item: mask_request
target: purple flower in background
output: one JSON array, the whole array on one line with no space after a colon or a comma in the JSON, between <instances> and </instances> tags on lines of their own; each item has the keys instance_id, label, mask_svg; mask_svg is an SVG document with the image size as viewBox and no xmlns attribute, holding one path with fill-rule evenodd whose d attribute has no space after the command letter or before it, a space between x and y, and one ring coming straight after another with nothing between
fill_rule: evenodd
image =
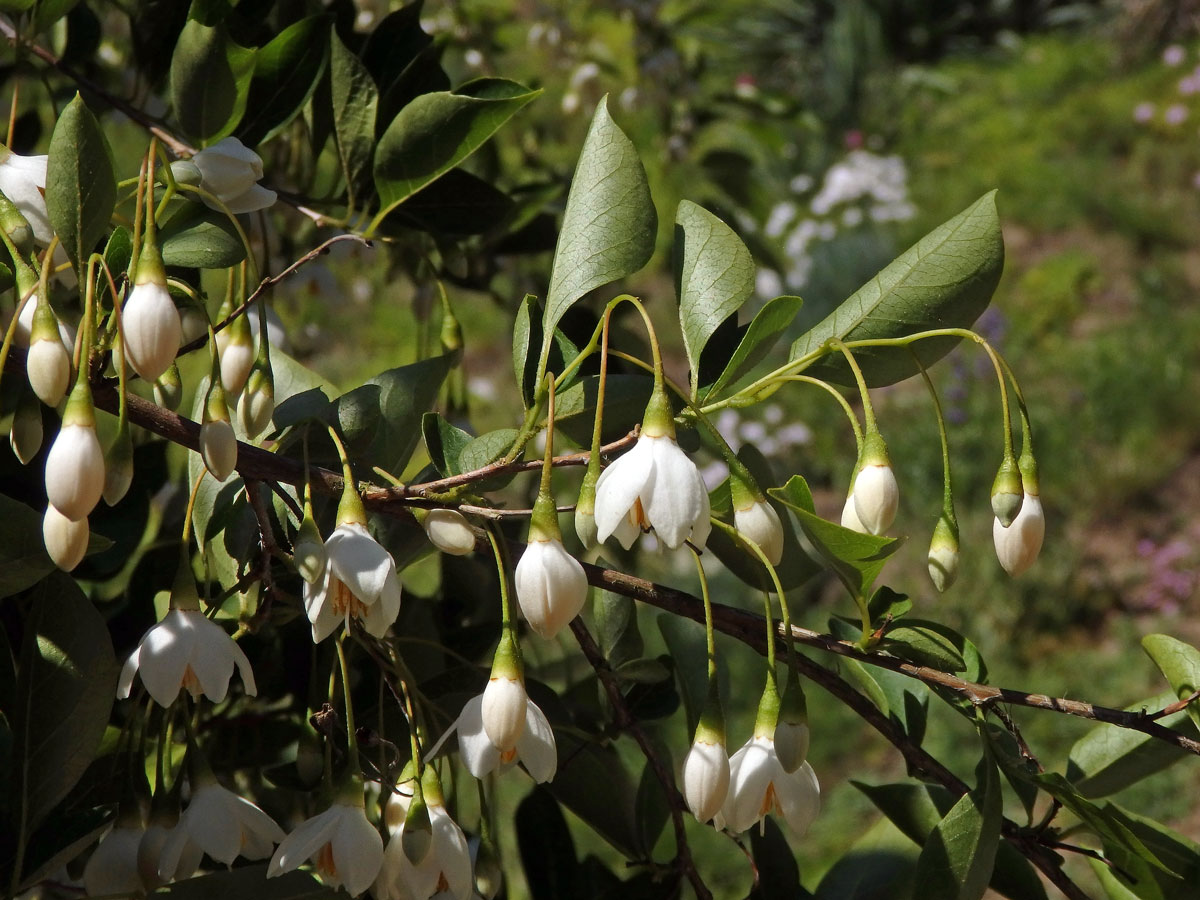
<instances>
[{"instance_id":1,"label":"purple flower in background","mask_svg":"<svg viewBox=\"0 0 1200 900\"><path fill-rule=\"evenodd\" d=\"M1164 112L1164 121L1169 125L1178 125L1186 120L1188 113L1187 109L1181 104L1173 104Z\"/></svg>"},{"instance_id":2,"label":"purple flower in background","mask_svg":"<svg viewBox=\"0 0 1200 900\"><path fill-rule=\"evenodd\" d=\"M1186 51L1181 45L1173 44L1164 49L1162 56L1162 60L1165 65L1172 67L1180 65L1184 60L1186 56Z\"/></svg>"},{"instance_id":3,"label":"purple flower in background","mask_svg":"<svg viewBox=\"0 0 1200 900\"><path fill-rule=\"evenodd\" d=\"M1155 108L1153 104L1149 102L1141 102L1135 106L1133 113L1133 117L1136 122L1143 123L1149 122L1153 117L1155 113Z\"/></svg>"}]
</instances>

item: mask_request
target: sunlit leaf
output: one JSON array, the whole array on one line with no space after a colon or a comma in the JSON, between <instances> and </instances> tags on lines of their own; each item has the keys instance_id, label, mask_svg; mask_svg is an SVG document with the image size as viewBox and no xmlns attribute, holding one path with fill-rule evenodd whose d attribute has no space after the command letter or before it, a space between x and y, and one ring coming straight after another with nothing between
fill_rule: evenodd
<instances>
[{"instance_id":1,"label":"sunlit leaf","mask_svg":"<svg viewBox=\"0 0 1200 900\"><path fill-rule=\"evenodd\" d=\"M51 138L47 165L46 203L49 219L78 275L87 257L106 233L116 201L116 184L111 154L108 143L97 120L77 93L75 98L64 108L57 121Z\"/></svg>"}]
</instances>

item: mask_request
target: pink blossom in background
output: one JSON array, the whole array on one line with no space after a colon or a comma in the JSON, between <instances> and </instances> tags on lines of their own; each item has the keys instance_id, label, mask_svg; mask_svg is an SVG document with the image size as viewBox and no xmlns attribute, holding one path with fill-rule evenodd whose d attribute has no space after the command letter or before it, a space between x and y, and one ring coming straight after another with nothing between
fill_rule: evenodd
<instances>
[{"instance_id":1,"label":"pink blossom in background","mask_svg":"<svg viewBox=\"0 0 1200 900\"><path fill-rule=\"evenodd\" d=\"M1175 44L1169 46L1163 51L1162 60L1165 65L1173 67L1181 64L1184 60L1186 56L1186 50L1180 45Z\"/></svg>"},{"instance_id":2,"label":"pink blossom in background","mask_svg":"<svg viewBox=\"0 0 1200 900\"><path fill-rule=\"evenodd\" d=\"M1143 102L1136 105L1133 111L1133 117L1136 122L1144 123L1150 121L1153 117L1155 113L1155 108L1153 104L1149 102Z\"/></svg>"},{"instance_id":3,"label":"pink blossom in background","mask_svg":"<svg viewBox=\"0 0 1200 900\"><path fill-rule=\"evenodd\" d=\"M1188 115L1187 108L1180 104L1172 104L1164 113L1164 121L1169 125L1178 125L1185 121Z\"/></svg>"}]
</instances>

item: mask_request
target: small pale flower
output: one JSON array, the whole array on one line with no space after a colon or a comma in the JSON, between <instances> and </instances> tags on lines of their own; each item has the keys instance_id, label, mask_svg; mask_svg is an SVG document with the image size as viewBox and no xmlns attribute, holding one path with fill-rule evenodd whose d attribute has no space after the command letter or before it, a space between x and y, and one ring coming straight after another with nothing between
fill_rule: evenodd
<instances>
[{"instance_id":1,"label":"small pale flower","mask_svg":"<svg viewBox=\"0 0 1200 900\"><path fill-rule=\"evenodd\" d=\"M777 566L782 561L784 536L783 527L777 512L771 504L765 500L754 500L747 507L734 509L734 524L739 533L758 545L772 566Z\"/></svg>"},{"instance_id":2,"label":"small pale flower","mask_svg":"<svg viewBox=\"0 0 1200 900\"><path fill-rule=\"evenodd\" d=\"M869 533L858 517L854 497L853 488L848 496L844 504L840 520L841 526L864 534Z\"/></svg>"},{"instance_id":3,"label":"small pale flower","mask_svg":"<svg viewBox=\"0 0 1200 900\"><path fill-rule=\"evenodd\" d=\"M473 891L472 864L470 850L464 834L442 804L427 793L426 798L430 820L431 838L429 848L420 862L414 865L405 854L403 844L404 820L393 830L384 853L383 862L373 888L375 900L426 900L435 896L442 900L469 900ZM392 808L399 805L394 797L389 802L389 815Z\"/></svg>"},{"instance_id":4,"label":"small pale flower","mask_svg":"<svg viewBox=\"0 0 1200 900\"><path fill-rule=\"evenodd\" d=\"M997 518L993 523L993 536L998 559L1008 574L1014 577L1021 575L1031 567L1040 553L1045 533L1045 519L1040 497L1036 494L1025 493L1021 507L1016 517L1006 529Z\"/></svg>"},{"instance_id":5,"label":"small pale flower","mask_svg":"<svg viewBox=\"0 0 1200 900\"><path fill-rule=\"evenodd\" d=\"M246 694L256 695L256 685L249 661L241 647L218 625L205 617L198 609L170 609L161 621L149 630L123 667L118 684L117 698L127 698L131 692L134 675L140 671L145 688L160 705L167 707L176 699L181 688L187 688L192 697L207 696L214 704L224 700L235 665L240 673Z\"/></svg>"},{"instance_id":6,"label":"small pale flower","mask_svg":"<svg viewBox=\"0 0 1200 900\"><path fill-rule=\"evenodd\" d=\"M613 462L601 474L596 488L595 515L598 540L602 542L613 535L628 549L641 531L653 530L668 548L675 549L687 541L702 547L710 531L710 504L707 490L696 466L670 435L655 435L643 432L633 449Z\"/></svg>"},{"instance_id":7,"label":"small pale flower","mask_svg":"<svg viewBox=\"0 0 1200 900\"><path fill-rule=\"evenodd\" d=\"M86 863L83 874L83 884L87 895L93 897L111 895L140 895L145 890L138 868L138 850L145 830L141 823L132 818L126 822L120 821L104 835Z\"/></svg>"},{"instance_id":8,"label":"small pale flower","mask_svg":"<svg viewBox=\"0 0 1200 900\"><path fill-rule=\"evenodd\" d=\"M42 402L55 408L65 396L69 386L71 371L71 360L69 350L62 341L58 321L48 302L41 300L36 308L30 344L26 362L27 375L32 388Z\"/></svg>"},{"instance_id":9,"label":"small pale flower","mask_svg":"<svg viewBox=\"0 0 1200 900\"><path fill-rule=\"evenodd\" d=\"M201 187L215 195L235 214L255 211L269 207L276 202L277 193L256 183L264 176L261 156L246 147L238 138L230 136L195 154L191 160L201 174ZM220 207L203 197L205 204L216 210Z\"/></svg>"},{"instance_id":10,"label":"small pale flower","mask_svg":"<svg viewBox=\"0 0 1200 900\"><path fill-rule=\"evenodd\" d=\"M557 766L557 753L553 732L544 714L534 702L526 697L523 728L513 744L498 747L491 739L484 726L483 704L485 695L481 693L466 703L456 723L461 757L465 766L478 779L493 771L507 771L519 761L523 763L536 782L547 782L553 779Z\"/></svg>"},{"instance_id":11,"label":"small pale flower","mask_svg":"<svg viewBox=\"0 0 1200 900\"><path fill-rule=\"evenodd\" d=\"M559 539L535 539L528 543L516 567L514 577L517 596L523 614L533 629L543 638L551 638L579 614L586 600L588 589L586 574L578 560L568 553Z\"/></svg>"},{"instance_id":12,"label":"small pale flower","mask_svg":"<svg viewBox=\"0 0 1200 900\"><path fill-rule=\"evenodd\" d=\"M146 280L139 281L130 292L121 310L124 347L128 364L143 378L150 382L156 381L172 364L182 343L182 327L179 313L170 295L165 281L147 276Z\"/></svg>"},{"instance_id":13,"label":"small pale flower","mask_svg":"<svg viewBox=\"0 0 1200 900\"><path fill-rule=\"evenodd\" d=\"M338 526L324 544L327 561L320 579L313 583L305 582L303 586L304 602L312 628L314 641L324 640L342 621L348 625L352 616L360 619L368 633L381 638L398 615L401 597L401 588L392 557L369 533L365 526L356 522L348 522Z\"/></svg>"},{"instance_id":14,"label":"small pale flower","mask_svg":"<svg viewBox=\"0 0 1200 900\"><path fill-rule=\"evenodd\" d=\"M86 554L90 535L88 521L86 517L73 521L64 516L52 505L48 505L43 520L43 538L48 555L58 568L66 572L72 571L82 560Z\"/></svg>"},{"instance_id":15,"label":"small pale flower","mask_svg":"<svg viewBox=\"0 0 1200 900\"><path fill-rule=\"evenodd\" d=\"M199 442L200 453L206 468L215 480L223 483L231 476L236 466L238 453L238 446L235 433L229 421L222 419L216 419L206 422L200 427Z\"/></svg>"},{"instance_id":16,"label":"small pale flower","mask_svg":"<svg viewBox=\"0 0 1200 900\"><path fill-rule=\"evenodd\" d=\"M484 731L495 746L501 748L515 746L526 724L527 693L520 677L512 678L493 675L483 693L481 712Z\"/></svg>"},{"instance_id":17,"label":"small pale flower","mask_svg":"<svg viewBox=\"0 0 1200 900\"><path fill-rule=\"evenodd\" d=\"M476 537L465 517L455 509L431 509L421 523L429 539L440 552L458 556L470 555L474 552Z\"/></svg>"},{"instance_id":18,"label":"small pale flower","mask_svg":"<svg viewBox=\"0 0 1200 900\"><path fill-rule=\"evenodd\" d=\"M54 232L49 222L45 198L48 155L21 156L0 145L0 192L12 202L28 222L37 243L44 247L48 245Z\"/></svg>"},{"instance_id":19,"label":"small pale flower","mask_svg":"<svg viewBox=\"0 0 1200 900\"><path fill-rule=\"evenodd\" d=\"M169 818L163 817L156 821L153 814L149 825L141 837L137 852L137 865L142 883L148 891L177 880L184 880L191 877L199 866L204 852L191 841L177 816L172 812L173 823L167 824ZM173 843L179 843L178 849L173 850L168 860L166 850Z\"/></svg>"},{"instance_id":20,"label":"small pale flower","mask_svg":"<svg viewBox=\"0 0 1200 900\"><path fill-rule=\"evenodd\" d=\"M894 521L898 507L899 489L894 473L890 465L864 465L858 472L851 492L854 498L855 513L859 522L864 526L866 533L878 535L886 531Z\"/></svg>"},{"instance_id":21,"label":"small pale flower","mask_svg":"<svg viewBox=\"0 0 1200 900\"><path fill-rule=\"evenodd\" d=\"M252 860L270 858L276 845L285 839L285 833L274 820L253 803L228 790L213 780L208 780L196 787L180 819L180 827L164 849L160 871L173 870L179 855L184 852L189 842L198 847L211 858L228 866L239 856Z\"/></svg>"},{"instance_id":22,"label":"small pale flower","mask_svg":"<svg viewBox=\"0 0 1200 900\"><path fill-rule=\"evenodd\" d=\"M723 743L703 741L698 735L684 760L682 768L682 792L689 809L700 822L707 823L720 813L728 791L730 776L729 760Z\"/></svg>"},{"instance_id":23,"label":"small pale flower","mask_svg":"<svg viewBox=\"0 0 1200 900\"><path fill-rule=\"evenodd\" d=\"M769 813L780 813L797 836L802 836L820 811L820 786L810 764L805 762L792 775L786 772L779 760L773 739L769 736L751 738L730 760L730 786L718 823L736 833L746 831Z\"/></svg>"},{"instance_id":24,"label":"small pale flower","mask_svg":"<svg viewBox=\"0 0 1200 900\"><path fill-rule=\"evenodd\" d=\"M105 479L104 455L94 424L63 424L47 456L45 474L45 485L49 501L59 512L73 521L86 517L98 503L103 491Z\"/></svg>"},{"instance_id":25,"label":"small pale flower","mask_svg":"<svg viewBox=\"0 0 1200 900\"><path fill-rule=\"evenodd\" d=\"M267 877L274 877L293 870L311 859L324 882L333 887L343 887L352 896L359 896L369 888L378 876L383 860L383 842L377 830L367 819L361 803L340 799L323 812L305 821L280 843L269 864Z\"/></svg>"}]
</instances>

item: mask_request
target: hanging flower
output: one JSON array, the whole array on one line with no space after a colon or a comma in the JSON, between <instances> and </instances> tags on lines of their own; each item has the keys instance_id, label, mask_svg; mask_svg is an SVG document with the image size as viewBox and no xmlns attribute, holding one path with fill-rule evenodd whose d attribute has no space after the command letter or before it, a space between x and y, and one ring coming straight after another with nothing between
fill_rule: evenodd
<instances>
[{"instance_id":1,"label":"hanging flower","mask_svg":"<svg viewBox=\"0 0 1200 900\"><path fill-rule=\"evenodd\" d=\"M48 505L43 520L43 536L46 549L51 559L60 570L70 572L80 563L86 554L90 535L88 521L86 517L73 521L64 516L52 505Z\"/></svg>"},{"instance_id":2,"label":"hanging flower","mask_svg":"<svg viewBox=\"0 0 1200 900\"><path fill-rule=\"evenodd\" d=\"M484 704L487 691L467 701L456 723L462 760L467 769L478 779L494 771L505 772L521 761L536 782L543 783L553 779L557 766L557 753L553 732L544 714L536 704L526 696L524 702L524 719L519 728L501 728L500 709L493 710L488 718L490 726L505 739L503 744L498 745L485 727ZM507 736L513 730L518 730L518 736L510 742Z\"/></svg>"},{"instance_id":3,"label":"hanging flower","mask_svg":"<svg viewBox=\"0 0 1200 900\"><path fill-rule=\"evenodd\" d=\"M391 834L384 852L383 862L373 888L375 900L426 900L435 896L443 900L468 900L473 893L472 861L468 843L463 832L446 810L440 788L434 779L427 778L423 796L428 809L431 834L428 849L421 860L414 864L405 853L403 842L408 798L402 794L393 794L389 799L385 817L390 821L394 818L399 820L395 827L390 827Z\"/></svg>"},{"instance_id":4,"label":"hanging flower","mask_svg":"<svg viewBox=\"0 0 1200 900\"><path fill-rule=\"evenodd\" d=\"M65 396L70 383L71 365L70 353L61 338L58 320L48 301L42 298L36 304L30 343L26 363L27 375L32 388L42 402L55 408Z\"/></svg>"},{"instance_id":5,"label":"hanging flower","mask_svg":"<svg viewBox=\"0 0 1200 900\"><path fill-rule=\"evenodd\" d=\"M324 543L327 561L320 579L313 583L305 582L303 586L303 598L315 641L320 641L332 633L341 622L348 624L351 617L359 618L369 634L381 638L398 615L401 597L401 588L392 557L369 533L364 523L351 521L339 525Z\"/></svg>"},{"instance_id":6,"label":"hanging flower","mask_svg":"<svg viewBox=\"0 0 1200 900\"><path fill-rule=\"evenodd\" d=\"M868 530L859 519L856 507L854 493L852 488L844 504L840 520L841 526L863 534L869 533Z\"/></svg>"},{"instance_id":7,"label":"hanging flower","mask_svg":"<svg viewBox=\"0 0 1200 900\"><path fill-rule=\"evenodd\" d=\"M191 877L199 866L203 856L201 848L191 841L176 811L165 815L152 814L150 823L141 838L137 852L137 865L142 883L149 892L176 880L184 880ZM169 846L176 843L180 844L168 857L166 851Z\"/></svg>"},{"instance_id":8,"label":"hanging flower","mask_svg":"<svg viewBox=\"0 0 1200 900\"><path fill-rule=\"evenodd\" d=\"M73 522L87 516L99 501L103 491L105 479L104 456L96 430L94 413L89 392L81 377L80 382L66 408L62 426L47 456L45 472L45 485L48 499L57 510Z\"/></svg>"},{"instance_id":9,"label":"hanging flower","mask_svg":"<svg viewBox=\"0 0 1200 900\"><path fill-rule=\"evenodd\" d=\"M87 895L92 897L111 895L140 895L145 890L138 868L138 849L145 830L139 815L127 813L124 806L116 825L104 835L86 863L83 874L83 884Z\"/></svg>"},{"instance_id":10,"label":"hanging flower","mask_svg":"<svg viewBox=\"0 0 1200 900\"><path fill-rule=\"evenodd\" d=\"M48 246L54 232L49 222L45 197L48 155L21 156L0 145L0 192L12 202L28 222L38 245Z\"/></svg>"},{"instance_id":11,"label":"hanging flower","mask_svg":"<svg viewBox=\"0 0 1200 900\"><path fill-rule=\"evenodd\" d=\"M735 528L745 538L755 543L772 566L776 566L782 561L784 536L782 523L776 510L763 496L756 484L747 483L748 476L736 471L731 471L730 484Z\"/></svg>"},{"instance_id":12,"label":"hanging flower","mask_svg":"<svg viewBox=\"0 0 1200 900\"><path fill-rule=\"evenodd\" d=\"M780 813L797 836L802 836L820 811L820 786L811 765L805 761L792 775L786 772L778 757L772 736L755 735L730 758L730 781L729 790L717 824L736 833L744 832L771 812Z\"/></svg>"},{"instance_id":13,"label":"hanging flower","mask_svg":"<svg viewBox=\"0 0 1200 900\"><path fill-rule=\"evenodd\" d=\"M533 629L543 638L552 638L580 613L586 600L588 589L587 577L579 561L567 551L558 537L546 537L531 527L530 540L517 564L514 575L515 587L522 613Z\"/></svg>"},{"instance_id":14,"label":"hanging flower","mask_svg":"<svg viewBox=\"0 0 1200 900\"><path fill-rule=\"evenodd\" d=\"M265 431L271 421L275 409L273 375L269 364L262 368L257 362L250 374L246 387L237 408L238 421L247 438L253 440Z\"/></svg>"},{"instance_id":15,"label":"hanging flower","mask_svg":"<svg viewBox=\"0 0 1200 900\"><path fill-rule=\"evenodd\" d=\"M464 516L456 510L441 508L429 510L421 522L429 541L441 552L457 556L465 556L474 553L476 539L475 534Z\"/></svg>"},{"instance_id":16,"label":"hanging flower","mask_svg":"<svg viewBox=\"0 0 1200 900\"><path fill-rule=\"evenodd\" d=\"M710 505L707 490L696 466L677 444L673 436L665 434L655 435L644 431L632 450L616 460L601 473L596 489L595 516L598 540L602 542L614 534L627 550L641 531L653 529L660 540L671 549L678 548L687 540L702 547L710 530Z\"/></svg>"},{"instance_id":17,"label":"hanging flower","mask_svg":"<svg viewBox=\"0 0 1200 900\"><path fill-rule=\"evenodd\" d=\"M216 344L220 361L221 380L229 398L235 398L240 394L248 379L255 359L255 351L252 332L247 314L243 313L232 321L227 327L216 333Z\"/></svg>"},{"instance_id":18,"label":"hanging flower","mask_svg":"<svg viewBox=\"0 0 1200 900\"><path fill-rule=\"evenodd\" d=\"M154 382L168 370L178 353L182 340L182 326L179 312L168 290L165 272L156 246L147 243L143 248L134 285L121 309L121 327L126 359L138 375L150 382Z\"/></svg>"},{"instance_id":19,"label":"hanging flower","mask_svg":"<svg viewBox=\"0 0 1200 900\"><path fill-rule=\"evenodd\" d=\"M252 860L263 859L272 856L275 845L284 840L285 833L276 822L256 805L222 786L209 773L198 780L189 802L180 819L180 827L163 850L161 871L174 867L176 859L185 849L189 842L198 847L211 858L228 866L239 856Z\"/></svg>"},{"instance_id":20,"label":"hanging flower","mask_svg":"<svg viewBox=\"0 0 1200 900\"><path fill-rule=\"evenodd\" d=\"M277 193L256 183L264 176L261 156L246 147L237 137L227 137L196 153L190 161L200 172L200 186L220 199L232 213L239 214L267 208L276 203ZM203 195L204 203L215 210L221 208Z\"/></svg>"},{"instance_id":21,"label":"hanging flower","mask_svg":"<svg viewBox=\"0 0 1200 900\"><path fill-rule=\"evenodd\" d=\"M1005 527L997 517L993 523L993 535L997 556L1002 566L1009 575L1015 577L1020 576L1032 566L1040 553L1045 533L1045 519L1040 497L1033 493L1025 493L1018 513L1009 526Z\"/></svg>"},{"instance_id":22,"label":"hanging flower","mask_svg":"<svg viewBox=\"0 0 1200 900\"><path fill-rule=\"evenodd\" d=\"M163 619L149 630L124 665L119 679L117 698L127 698L130 694L135 673L140 671L145 688L160 705L167 707L176 699L181 688L186 688L195 699L205 694L214 704L224 700L235 665L240 673L246 694L256 695L256 684L249 661L240 646L218 625L205 617L198 609L172 608Z\"/></svg>"},{"instance_id":23,"label":"hanging flower","mask_svg":"<svg viewBox=\"0 0 1200 900\"><path fill-rule=\"evenodd\" d=\"M682 792L689 809L700 823L708 822L720 813L727 794L730 780L730 765L723 741L707 739L707 735L697 735L684 760L682 768Z\"/></svg>"},{"instance_id":24,"label":"hanging flower","mask_svg":"<svg viewBox=\"0 0 1200 900\"><path fill-rule=\"evenodd\" d=\"M311 859L324 882L333 887L343 887L352 896L359 896L368 889L378 876L383 860L383 842L377 830L367 819L363 807L360 786L357 801L352 797L341 796L326 810L302 823L279 844L268 867L267 877L274 877L293 870Z\"/></svg>"}]
</instances>

